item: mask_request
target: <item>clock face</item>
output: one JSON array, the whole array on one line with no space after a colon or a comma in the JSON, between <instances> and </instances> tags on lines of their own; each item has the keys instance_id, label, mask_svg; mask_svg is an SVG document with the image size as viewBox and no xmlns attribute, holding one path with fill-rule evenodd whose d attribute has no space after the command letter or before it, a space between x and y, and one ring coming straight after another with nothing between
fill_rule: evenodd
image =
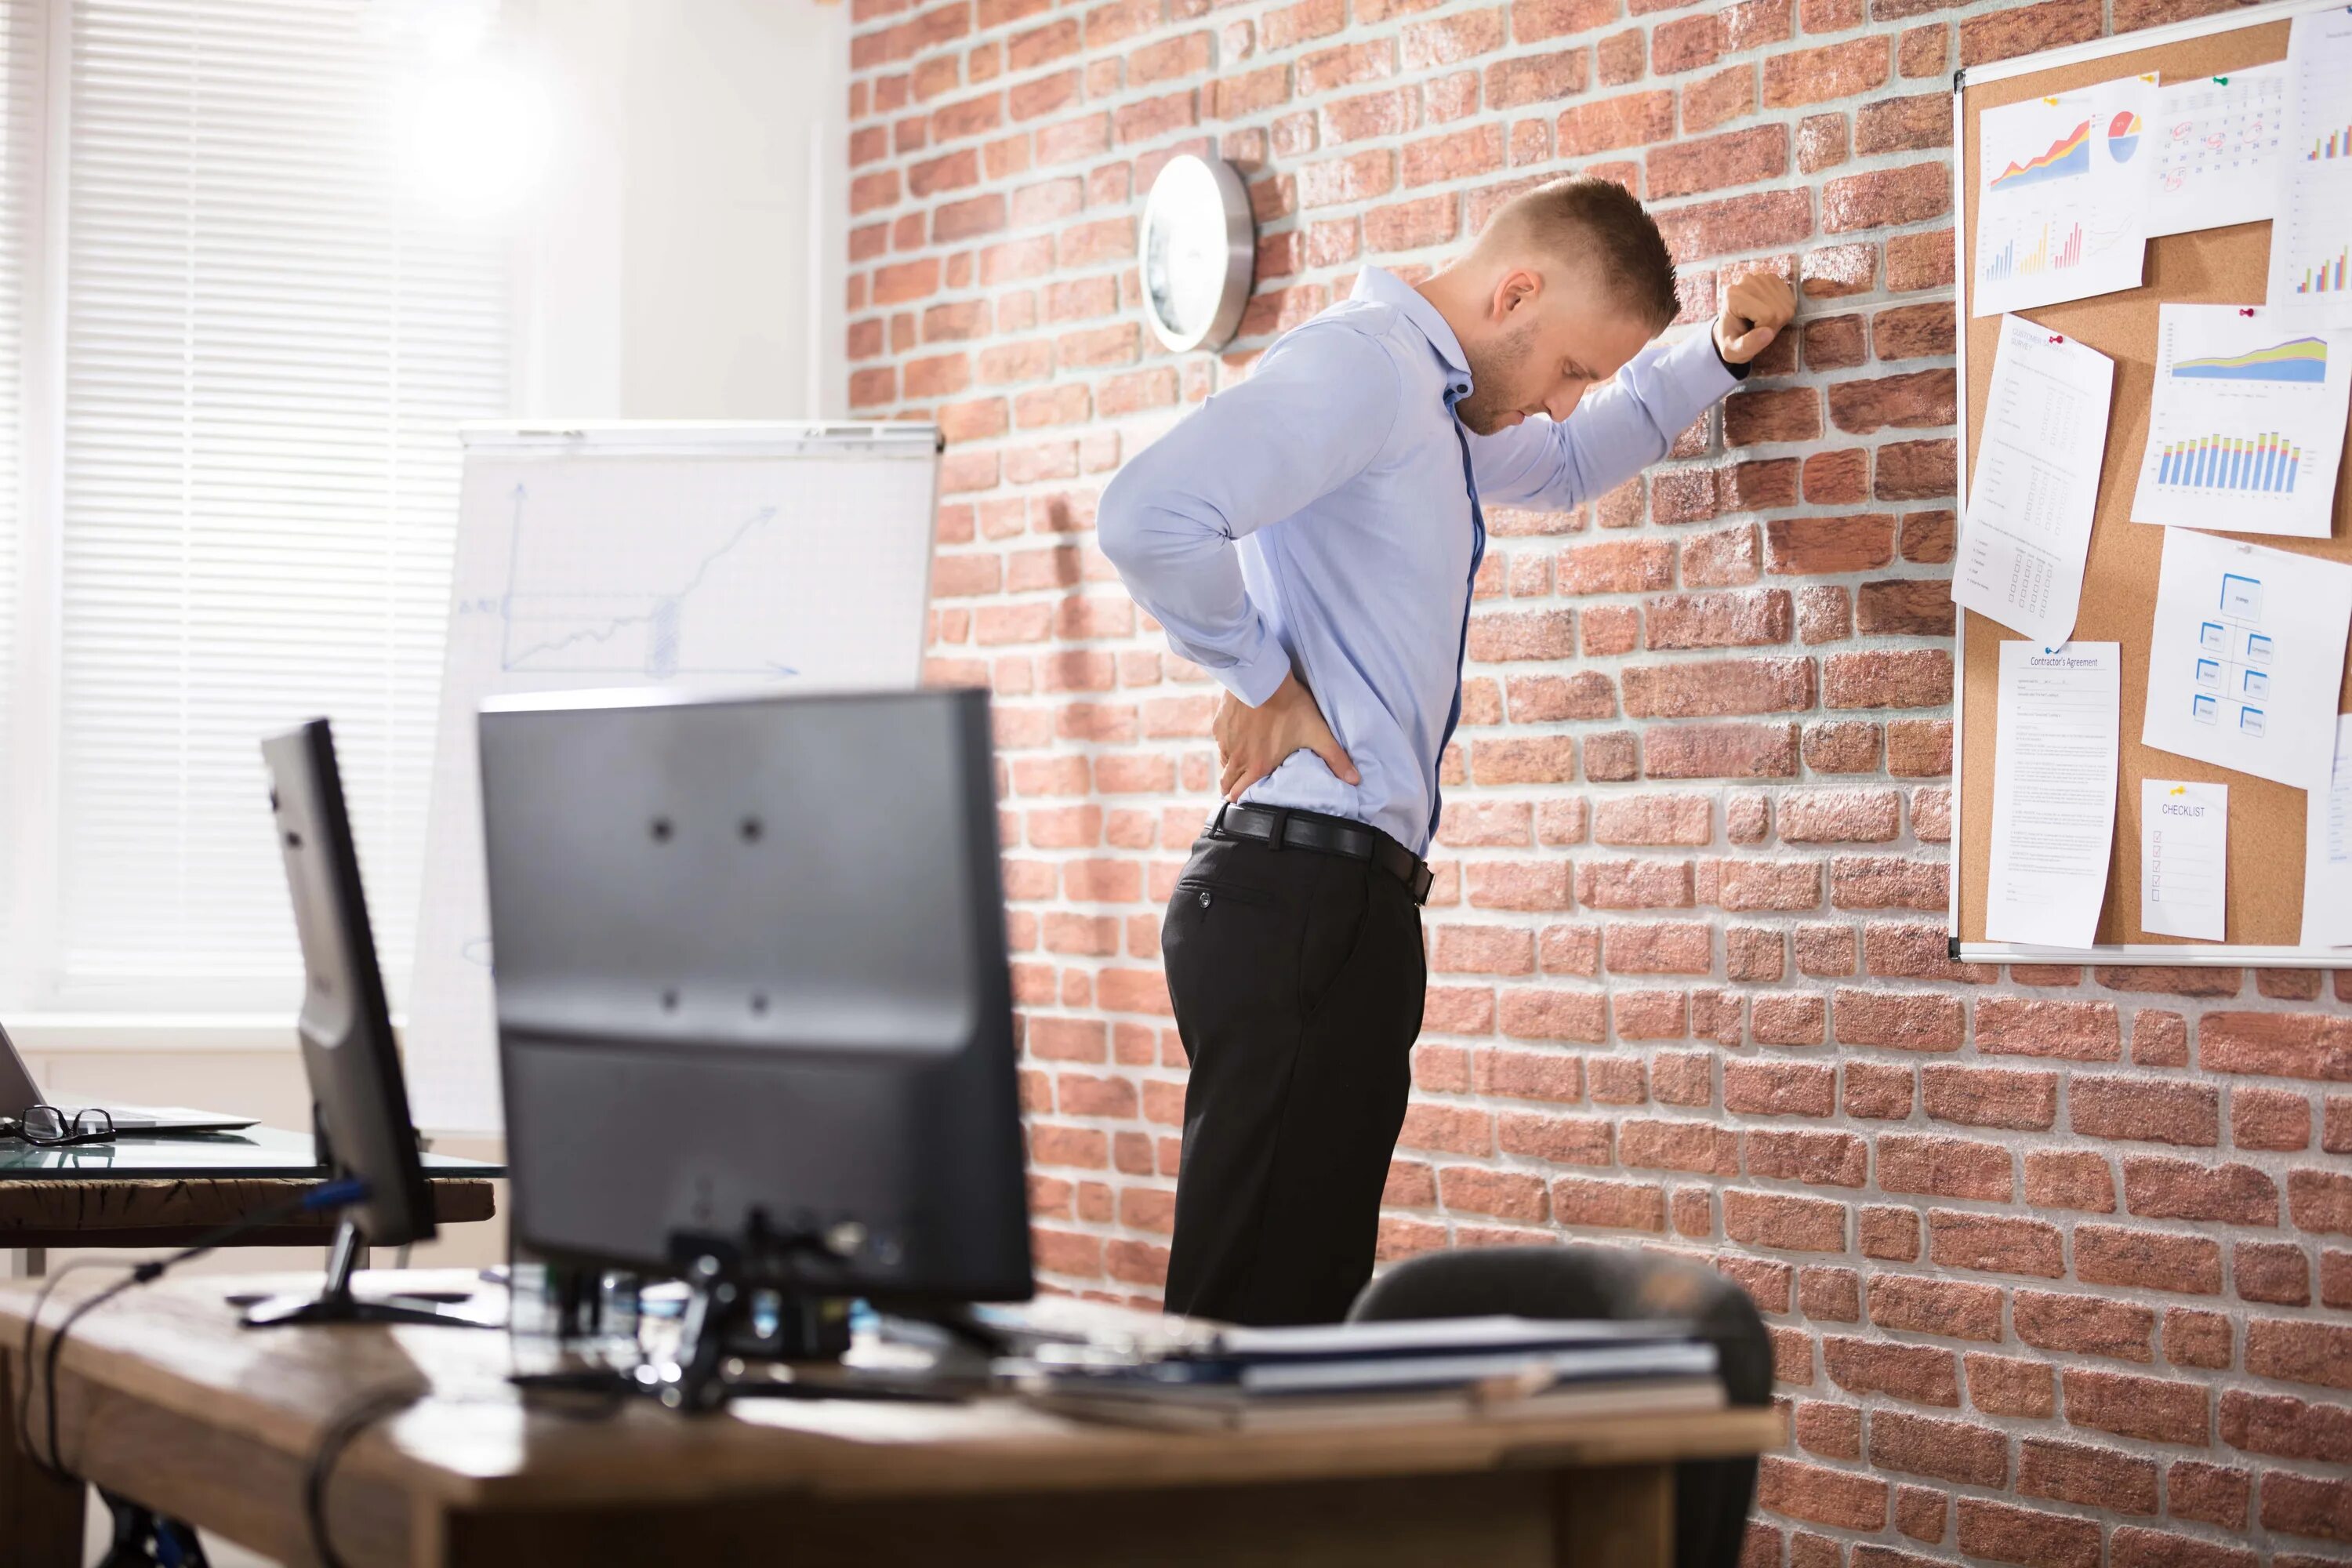
<instances>
[{"instance_id":1,"label":"clock face","mask_svg":"<svg viewBox=\"0 0 2352 1568\"><path fill-rule=\"evenodd\" d=\"M1172 159L1157 176L1148 199L1141 241L1141 268L1146 317L1163 344L1175 351L1222 347L1233 335L1249 295L1254 264L1255 233L1245 187L1231 165L1186 155Z\"/></svg>"}]
</instances>

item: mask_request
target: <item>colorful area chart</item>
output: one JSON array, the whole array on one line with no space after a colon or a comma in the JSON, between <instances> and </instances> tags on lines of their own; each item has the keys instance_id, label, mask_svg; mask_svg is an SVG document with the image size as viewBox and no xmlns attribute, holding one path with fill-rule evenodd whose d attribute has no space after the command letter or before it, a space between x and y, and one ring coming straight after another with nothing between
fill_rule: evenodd
<instances>
[{"instance_id":1,"label":"colorful area chart","mask_svg":"<svg viewBox=\"0 0 2352 1568\"><path fill-rule=\"evenodd\" d=\"M2169 374L2179 378L2323 384L2326 378L2326 343L2321 337L2306 336L2242 353L2179 360Z\"/></svg>"},{"instance_id":2,"label":"colorful area chart","mask_svg":"<svg viewBox=\"0 0 2352 1568\"><path fill-rule=\"evenodd\" d=\"M2083 174L2089 170L2089 121L2080 124L2044 153L2021 164L2013 162L1990 182L1992 190L2011 190L2053 180Z\"/></svg>"}]
</instances>

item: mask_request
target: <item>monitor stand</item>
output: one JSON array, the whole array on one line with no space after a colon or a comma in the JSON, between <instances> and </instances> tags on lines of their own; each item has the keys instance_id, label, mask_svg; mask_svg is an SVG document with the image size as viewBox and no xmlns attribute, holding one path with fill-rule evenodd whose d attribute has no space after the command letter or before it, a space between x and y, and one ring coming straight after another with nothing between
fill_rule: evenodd
<instances>
[{"instance_id":1,"label":"monitor stand","mask_svg":"<svg viewBox=\"0 0 2352 1568\"><path fill-rule=\"evenodd\" d=\"M585 1369L513 1374L509 1381L520 1388L652 1398L669 1408L694 1415L714 1411L737 1399L843 1399L930 1404L961 1404L968 1391L902 1377L887 1382L858 1377L854 1372L788 1380L744 1375L740 1368L745 1343L758 1339L751 1316L754 1289L742 1279L735 1248L720 1247L694 1253L683 1271L689 1294L675 1352L626 1369ZM786 1323L814 1324L822 1299L786 1291L782 1299ZM813 1251L823 1246L812 1238L802 1245ZM838 1358L817 1352L819 1363ZM814 1333L799 1336L813 1344Z\"/></svg>"},{"instance_id":2,"label":"monitor stand","mask_svg":"<svg viewBox=\"0 0 2352 1568\"><path fill-rule=\"evenodd\" d=\"M501 1326L443 1310L446 1306L471 1300L459 1292L409 1292L395 1300L362 1300L354 1295L350 1285L363 1243L355 1222L347 1216L340 1224L331 1243L324 1289L316 1298L231 1296L231 1303L247 1308L239 1321L246 1328L340 1323L415 1324L488 1329Z\"/></svg>"}]
</instances>

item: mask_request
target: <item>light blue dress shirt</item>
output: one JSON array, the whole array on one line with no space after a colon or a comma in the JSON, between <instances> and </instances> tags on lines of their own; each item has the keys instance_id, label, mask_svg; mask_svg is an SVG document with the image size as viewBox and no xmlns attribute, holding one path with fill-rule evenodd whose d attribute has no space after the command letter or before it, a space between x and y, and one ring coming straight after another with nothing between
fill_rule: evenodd
<instances>
[{"instance_id":1,"label":"light blue dress shirt","mask_svg":"<svg viewBox=\"0 0 2352 1568\"><path fill-rule=\"evenodd\" d=\"M1706 332L1646 348L1561 424L1538 416L1486 437L1467 432L1452 411L1473 384L1458 339L1433 305L1391 272L1366 267L1351 297L1284 335L1265 352L1245 381L1214 395L1120 468L1097 507L1098 541L1138 603L1164 626L1170 646L1255 707L1296 668L1361 777L1348 785L1310 752L1295 752L1243 796L1251 804L1310 810L1369 823L1424 855L1437 824L1439 761L1457 721L1471 584L1485 539L1480 502L1565 510L1600 496L1663 456L1676 435L1737 383Z\"/></svg>"}]
</instances>

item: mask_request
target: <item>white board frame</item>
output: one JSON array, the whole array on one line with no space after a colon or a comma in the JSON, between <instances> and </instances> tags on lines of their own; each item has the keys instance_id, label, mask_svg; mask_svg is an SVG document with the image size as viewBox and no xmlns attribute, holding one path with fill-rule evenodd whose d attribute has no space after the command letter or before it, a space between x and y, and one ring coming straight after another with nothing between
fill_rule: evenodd
<instances>
[{"instance_id":1,"label":"white board frame","mask_svg":"<svg viewBox=\"0 0 2352 1568\"><path fill-rule=\"evenodd\" d=\"M2352 948L2199 943L2107 943L2079 947L2045 947L2009 942L1963 941L1960 937L1960 847L1964 842L1963 743L1965 728L1967 613L1959 613L1955 621L1951 836L1948 881L1948 939L1949 958L1963 963L2241 968L2352 968ZM2265 4L1955 71L1952 80L1955 283L1958 451L1965 468L1969 450L1968 334L1972 258L1968 255L1968 221L1973 196L1965 164L1966 88L2048 69L2344 7L2344 0L2273 0ZM1955 531L1967 514L1967 496L1962 491Z\"/></svg>"}]
</instances>

